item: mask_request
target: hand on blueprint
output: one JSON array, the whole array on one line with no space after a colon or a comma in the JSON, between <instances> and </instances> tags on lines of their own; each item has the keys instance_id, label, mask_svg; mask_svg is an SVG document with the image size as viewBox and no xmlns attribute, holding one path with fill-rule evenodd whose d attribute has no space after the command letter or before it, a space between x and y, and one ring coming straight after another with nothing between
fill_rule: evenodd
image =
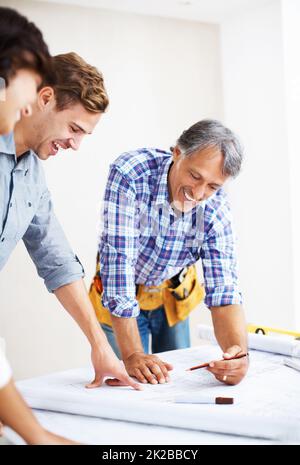
<instances>
[{"instance_id":1,"label":"hand on blueprint","mask_svg":"<svg viewBox=\"0 0 300 465\"><path fill-rule=\"evenodd\" d=\"M223 354L223 361L211 361L207 370L210 371L215 376L217 380L229 385L236 385L243 379L247 372L249 365L249 356L234 360L229 360L232 358L244 352L240 346L234 345L226 350Z\"/></svg>"},{"instance_id":2,"label":"hand on blueprint","mask_svg":"<svg viewBox=\"0 0 300 465\"><path fill-rule=\"evenodd\" d=\"M143 383L162 384L169 381L169 376L168 372L174 368L171 364L164 362L154 355L149 355L142 352L135 352L124 360L125 367L130 375L133 376ZM123 385L116 380L107 380L107 384L114 386L118 386Z\"/></svg>"},{"instance_id":3,"label":"hand on blueprint","mask_svg":"<svg viewBox=\"0 0 300 465\"><path fill-rule=\"evenodd\" d=\"M169 376L168 371L174 369L172 365L163 361L155 355L151 355L140 352L136 352L123 361L129 374L137 378L142 383L161 384L169 381Z\"/></svg>"},{"instance_id":4,"label":"hand on blueprint","mask_svg":"<svg viewBox=\"0 0 300 465\"><path fill-rule=\"evenodd\" d=\"M95 377L93 381L85 387L90 388L95 388L101 386L105 377L109 376L115 378L122 385L130 386L136 390L142 390L141 386L131 378L126 371L125 367L116 356L111 348L111 347L108 343L105 348L101 348L97 347L92 348L92 352L91 357L95 372Z\"/></svg>"}]
</instances>

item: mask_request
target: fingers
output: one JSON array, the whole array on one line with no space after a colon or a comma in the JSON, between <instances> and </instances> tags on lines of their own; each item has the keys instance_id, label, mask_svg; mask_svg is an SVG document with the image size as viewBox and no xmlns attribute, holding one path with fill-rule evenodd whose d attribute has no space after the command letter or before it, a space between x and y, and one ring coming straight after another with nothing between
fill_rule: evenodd
<instances>
[{"instance_id":1,"label":"fingers","mask_svg":"<svg viewBox=\"0 0 300 465\"><path fill-rule=\"evenodd\" d=\"M144 384L148 382L146 377L144 375L141 369L137 368L134 368L133 371L132 375L142 383L144 383Z\"/></svg>"},{"instance_id":2,"label":"fingers","mask_svg":"<svg viewBox=\"0 0 300 465\"><path fill-rule=\"evenodd\" d=\"M151 360L147 360L147 361L140 365L139 368L136 368L136 373L135 375L139 381L144 382L142 383L148 382L152 384L165 383L166 380L160 366L156 363Z\"/></svg>"},{"instance_id":3,"label":"fingers","mask_svg":"<svg viewBox=\"0 0 300 465\"><path fill-rule=\"evenodd\" d=\"M136 382L129 377L128 378L122 379L113 378L112 380L111 378L106 380L105 379L105 384L116 387L125 386L130 386L134 388L136 390L142 390L142 387Z\"/></svg>"},{"instance_id":4,"label":"fingers","mask_svg":"<svg viewBox=\"0 0 300 465\"><path fill-rule=\"evenodd\" d=\"M124 375L120 375L119 379L123 384L131 387L136 390L142 390L142 387L135 381L129 376L126 374L122 374Z\"/></svg>"},{"instance_id":5,"label":"fingers","mask_svg":"<svg viewBox=\"0 0 300 465\"><path fill-rule=\"evenodd\" d=\"M125 386L125 383L116 378L110 378L106 380L105 379L105 384L111 386Z\"/></svg>"},{"instance_id":6,"label":"fingers","mask_svg":"<svg viewBox=\"0 0 300 465\"><path fill-rule=\"evenodd\" d=\"M147 360L146 365L146 366L142 371L144 375L149 382L153 384L158 384L156 383L164 384L164 383L169 381L170 380L168 372L168 366L171 370L173 368L172 365L166 363L162 361L157 357L153 356Z\"/></svg>"},{"instance_id":7,"label":"fingers","mask_svg":"<svg viewBox=\"0 0 300 465\"><path fill-rule=\"evenodd\" d=\"M238 384L238 383L240 380L238 376L232 375L224 375L220 376L215 376L217 380L228 385L233 385Z\"/></svg>"},{"instance_id":8,"label":"fingers","mask_svg":"<svg viewBox=\"0 0 300 465\"><path fill-rule=\"evenodd\" d=\"M233 376L233 377L239 374L240 372L241 371L237 369L235 370L228 371L224 370L216 370L218 371L207 370L210 371L218 380L218 378L223 379L224 377L225 376L230 377L228 376Z\"/></svg>"},{"instance_id":9,"label":"fingers","mask_svg":"<svg viewBox=\"0 0 300 465\"><path fill-rule=\"evenodd\" d=\"M173 365L170 364L166 362L163 362L164 365L167 370L169 371L173 370Z\"/></svg>"},{"instance_id":10,"label":"fingers","mask_svg":"<svg viewBox=\"0 0 300 465\"><path fill-rule=\"evenodd\" d=\"M149 363L149 369L147 365L145 365L139 369L146 381L152 384L158 384L158 380L157 376L161 376L158 374L161 373L159 369L155 364L153 364ZM156 376L155 374L155 370L157 374ZM157 368L156 370L155 365Z\"/></svg>"},{"instance_id":11,"label":"fingers","mask_svg":"<svg viewBox=\"0 0 300 465\"><path fill-rule=\"evenodd\" d=\"M173 369L172 365L164 362L155 355L149 355L141 353L134 353L125 360L125 366L127 371L130 375L135 377L142 383L158 384L158 383L162 384L169 381L169 370Z\"/></svg>"},{"instance_id":12,"label":"fingers","mask_svg":"<svg viewBox=\"0 0 300 465\"><path fill-rule=\"evenodd\" d=\"M85 386L85 387L89 389L93 389L99 387L103 384L103 381L104 377L102 376L98 376L100 377L95 377L94 381Z\"/></svg>"},{"instance_id":13,"label":"fingers","mask_svg":"<svg viewBox=\"0 0 300 465\"><path fill-rule=\"evenodd\" d=\"M209 367L207 367L208 370L213 372L217 372L220 371L221 373L225 371L229 371L237 369L241 366L241 361L239 360L224 361L226 360L222 361L214 362L210 362Z\"/></svg>"},{"instance_id":14,"label":"fingers","mask_svg":"<svg viewBox=\"0 0 300 465\"><path fill-rule=\"evenodd\" d=\"M152 373L154 374L157 381L162 384L169 381L169 377L167 368L166 368L164 363L160 360L159 359L155 362L151 361L148 366Z\"/></svg>"},{"instance_id":15,"label":"fingers","mask_svg":"<svg viewBox=\"0 0 300 465\"><path fill-rule=\"evenodd\" d=\"M117 378L109 379L108 379L104 382L108 385L113 386L129 386L136 390L141 390L142 388L139 384L126 374L121 373ZM91 389L99 387L103 384L103 381L104 377L100 377L102 378L95 378L95 380L91 383L90 383L85 387Z\"/></svg>"},{"instance_id":16,"label":"fingers","mask_svg":"<svg viewBox=\"0 0 300 465\"><path fill-rule=\"evenodd\" d=\"M219 361L213 361L209 363L207 370L213 374L218 381L225 383L229 385L236 385L242 380L246 373L248 368L249 362L247 357L237 358L239 359L232 359L243 352L239 346L231 346L223 355L223 360Z\"/></svg>"}]
</instances>

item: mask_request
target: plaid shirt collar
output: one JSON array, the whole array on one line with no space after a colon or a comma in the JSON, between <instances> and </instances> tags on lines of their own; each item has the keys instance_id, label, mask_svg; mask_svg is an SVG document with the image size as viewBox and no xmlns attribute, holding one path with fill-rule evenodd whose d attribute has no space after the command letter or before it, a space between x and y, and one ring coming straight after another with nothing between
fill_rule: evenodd
<instances>
[{"instance_id":1,"label":"plaid shirt collar","mask_svg":"<svg viewBox=\"0 0 300 465\"><path fill-rule=\"evenodd\" d=\"M170 157L166 159L163 163L160 171L158 175L157 185L156 190L154 193L153 199L156 205L166 205L166 203L170 205L170 200L168 184L168 176L169 170L173 161L173 157L171 155Z\"/></svg>"}]
</instances>

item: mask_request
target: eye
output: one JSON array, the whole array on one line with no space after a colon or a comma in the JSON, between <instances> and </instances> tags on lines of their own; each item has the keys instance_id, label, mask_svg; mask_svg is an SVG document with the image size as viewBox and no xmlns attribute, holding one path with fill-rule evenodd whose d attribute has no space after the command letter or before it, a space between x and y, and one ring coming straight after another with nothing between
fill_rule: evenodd
<instances>
[{"instance_id":1,"label":"eye","mask_svg":"<svg viewBox=\"0 0 300 465\"><path fill-rule=\"evenodd\" d=\"M213 191L217 191L218 189L218 187L214 186L210 186L210 187Z\"/></svg>"},{"instance_id":2,"label":"eye","mask_svg":"<svg viewBox=\"0 0 300 465\"><path fill-rule=\"evenodd\" d=\"M191 177L195 180L199 180L202 178L195 176L191 171L190 173Z\"/></svg>"},{"instance_id":3,"label":"eye","mask_svg":"<svg viewBox=\"0 0 300 465\"><path fill-rule=\"evenodd\" d=\"M74 133L78 133L79 131L79 129L72 126L70 126L71 131Z\"/></svg>"}]
</instances>

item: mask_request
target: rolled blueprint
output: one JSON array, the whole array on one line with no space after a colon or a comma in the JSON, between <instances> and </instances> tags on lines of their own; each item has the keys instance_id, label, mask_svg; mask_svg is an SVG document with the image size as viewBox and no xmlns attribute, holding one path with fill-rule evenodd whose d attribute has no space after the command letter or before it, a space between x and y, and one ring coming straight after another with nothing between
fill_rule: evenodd
<instances>
[{"instance_id":1,"label":"rolled blueprint","mask_svg":"<svg viewBox=\"0 0 300 465\"><path fill-rule=\"evenodd\" d=\"M249 349L258 350L268 352L295 357L300 357L300 341L294 339L294 338L286 336L272 336L252 333L248 333L248 345ZM198 337L211 342L217 344L217 341L215 337L213 327L206 325L198 325Z\"/></svg>"}]
</instances>

